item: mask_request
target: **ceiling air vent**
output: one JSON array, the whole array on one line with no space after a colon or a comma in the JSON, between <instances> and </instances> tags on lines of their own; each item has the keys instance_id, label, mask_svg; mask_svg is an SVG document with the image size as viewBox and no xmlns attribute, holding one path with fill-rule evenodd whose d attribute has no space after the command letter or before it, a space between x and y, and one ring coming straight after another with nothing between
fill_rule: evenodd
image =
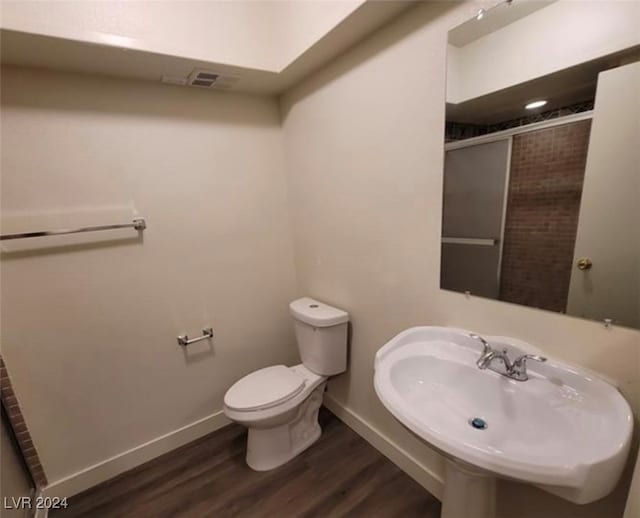
<instances>
[{"instance_id":1,"label":"ceiling air vent","mask_svg":"<svg viewBox=\"0 0 640 518\"><path fill-rule=\"evenodd\" d=\"M168 75L162 75L161 82L169 84L187 86L192 86L200 88L225 90L232 89L239 80L239 76L217 73L209 70L199 69L194 69L188 77Z\"/></svg>"},{"instance_id":2,"label":"ceiling air vent","mask_svg":"<svg viewBox=\"0 0 640 518\"><path fill-rule=\"evenodd\" d=\"M219 74L209 71L205 70L195 69L189 76L187 84L193 86L204 88L212 88L220 76Z\"/></svg>"}]
</instances>

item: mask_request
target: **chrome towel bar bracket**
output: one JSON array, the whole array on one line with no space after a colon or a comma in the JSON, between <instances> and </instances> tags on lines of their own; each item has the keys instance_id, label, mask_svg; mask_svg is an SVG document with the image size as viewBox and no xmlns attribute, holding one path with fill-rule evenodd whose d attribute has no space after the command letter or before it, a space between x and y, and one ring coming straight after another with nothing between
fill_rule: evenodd
<instances>
[{"instance_id":1,"label":"chrome towel bar bracket","mask_svg":"<svg viewBox=\"0 0 640 518\"><path fill-rule=\"evenodd\" d=\"M180 346L185 346L204 340L213 338L213 329L211 327L203 329L203 335L192 339L189 339L187 335L180 335L177 337L177 341Z\"/></svg>"},{"instance_id":2,"label":"chrome towel bar bracket","mask_svg":"<svg viewBox=\"0 0 640 518\"><path fill-rule=\"evenodd\" d=\"M40 237L70 234L117 229L132 228L138 231L143 231L146 227L146 222L144 218L140 217L138 218L134 218L131 223L123 224L106 225L85 227L73 229L65 229L49 231L41 231L21 233L2 235L0 236L0 240L7 240Z\"/></svg>"}]
</instances>

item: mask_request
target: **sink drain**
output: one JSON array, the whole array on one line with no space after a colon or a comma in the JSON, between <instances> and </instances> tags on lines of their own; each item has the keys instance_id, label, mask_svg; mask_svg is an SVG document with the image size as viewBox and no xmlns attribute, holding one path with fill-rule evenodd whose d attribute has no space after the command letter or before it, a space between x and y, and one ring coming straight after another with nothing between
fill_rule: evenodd
<instances>
[{"instance_id":1,"label":"sink drain","mask_svg":"<svg viewBox=\"0 0 640 518\"><path fill-rule=\"evenodd\" d=\"M487 428L488 426L487 422L483 419L478 417L476 417L469 419L469 423L472 427L476 429L483 430Z\"/></svg>"}]
</instances>

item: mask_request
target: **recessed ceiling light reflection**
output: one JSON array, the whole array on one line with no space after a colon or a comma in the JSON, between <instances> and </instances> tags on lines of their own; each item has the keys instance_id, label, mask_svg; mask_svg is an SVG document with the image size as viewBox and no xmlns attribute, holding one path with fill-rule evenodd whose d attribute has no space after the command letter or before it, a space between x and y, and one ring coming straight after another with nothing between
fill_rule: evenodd
<instances>
[{"instance_id":1,"label":"recessed ceiling light reflection","mask_svg":"<svg viewBox=\"0 0 640 518\"><path fill-rule=\"evenodd\" d=\"M527 109L534 109L539 108L547 104L547 100L538 100L529 103L525 105L526 110Z\"/></svg>"}]
</instances>

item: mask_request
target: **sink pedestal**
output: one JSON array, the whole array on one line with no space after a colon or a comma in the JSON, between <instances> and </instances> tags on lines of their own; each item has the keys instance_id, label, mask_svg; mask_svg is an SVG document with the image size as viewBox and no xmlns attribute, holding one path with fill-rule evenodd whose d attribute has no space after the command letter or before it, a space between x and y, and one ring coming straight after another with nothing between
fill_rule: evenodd
<instances>
[{"instance_id":1,"label":"sink pedestal","mask_svg":"<svg viewBox=\"0 0 640 518\"><path fill-rule=\"evenodd\" d=\"M445 466L445 480L441 518L496 518L496 478L487 472L478 470L464 463L458 461L447 459Z\"/></svg>"}]
</instances>

